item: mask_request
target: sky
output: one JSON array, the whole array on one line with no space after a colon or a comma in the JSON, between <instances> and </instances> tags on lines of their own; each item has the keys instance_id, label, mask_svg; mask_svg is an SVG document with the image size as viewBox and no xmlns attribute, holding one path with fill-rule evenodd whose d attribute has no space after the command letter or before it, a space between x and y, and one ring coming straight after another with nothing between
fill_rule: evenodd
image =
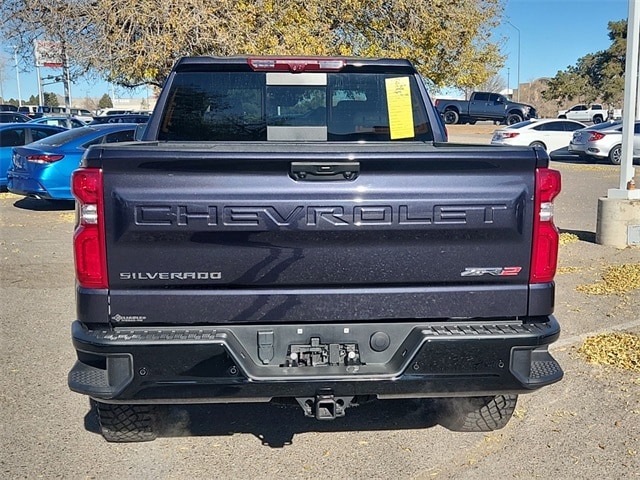
<instances>
[{"instance_id":1,"label":"sky","mask_svg":"<svg viewBox=\"0 0 640 480\"><path fill-rule=\"evenodd\" d=\"M505 66L499 73L506 81L509 76L510 88L516 88L518 83L518 51L520 54L520 83L525 83L543 77L554 77L559 70L564 70L586 54L608 49L611 44L607 27L609 21L619 21L628 17L629 1L635 0L507 0L502 23L493 33L504 38L502 53L507 56Z\"/></svg>"},{"instance_id":2,"label":"sky","mask_svg":"<svg viewBox=\"0 0 640 480\"><path fill-rule=\"evenodd\" d=\"M511 89L517 87L518 77L522 84L541 77L554 77L557 72L575 64L577 60L587 54L607 49L611 43L608 37L607 25L609 21L616 21L627 18L629 2L635 0L506 0L502 24L493 31L497 39L503 39L502 52L506 57L505 66L499 73ZM13 50L4 44L2 49L11 61L5 70L5 76L0 93L5 98L18 98L18 76L23 100L38 94L35 67L19 65L17 76L13 60ZM71 99L89 96L99 98L105 93L120 98L138 98L146 96L146 89L131 90L120 88L92 79L81 79L71 86ZM45 85L44 91L63 94L63 84ZM41 76L60 74L60 69L41 68Z\"/></svg>"}]
</instances>

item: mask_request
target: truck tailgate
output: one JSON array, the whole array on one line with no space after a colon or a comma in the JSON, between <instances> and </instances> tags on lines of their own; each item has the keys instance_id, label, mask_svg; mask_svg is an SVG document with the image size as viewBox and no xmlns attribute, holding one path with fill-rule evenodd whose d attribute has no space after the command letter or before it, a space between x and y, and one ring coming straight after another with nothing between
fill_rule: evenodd
<instances>
[{"instance_id":1,"label":"truck tailgate","mask_svg":"<svg viewBox=\"0 0 640 480\"><path fill-rule=\"evenodd\" d=\"M315 322L412 318L511 317L531 315L529 285L535 168L547 164L533 149L412 145L391 151L381 145L341 146L259 145L181 145L144 144L100 150L105 196L106 245L111 321L155 324L178 323L209 324L232 322Z\"/></svg>"}]
</instances>

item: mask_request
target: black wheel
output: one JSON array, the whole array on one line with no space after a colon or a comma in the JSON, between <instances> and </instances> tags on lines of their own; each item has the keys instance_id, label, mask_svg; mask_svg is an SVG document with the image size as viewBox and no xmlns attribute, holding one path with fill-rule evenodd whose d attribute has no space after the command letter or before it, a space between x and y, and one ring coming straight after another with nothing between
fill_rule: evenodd
<instances>
[{"instance_id":1,"label":"black wheel","mask_svg":"<svg viewBox=\"0 0 640 480\"><path fill-rule=\"evenodd\" d=\"M506 124L508 125L512 125L520 122L524 119L518 114L509 114L506 119Z\"/></svg>"},{"instance_id":2,"label":"black wheel","mask_svg":"<svg viewBox=\"0 0 640 480\"><path fill-rule=\"evenodd\" d=\"M621 145L617 145L611 149L608 156L610 162L615 165L620 165L621 161Z\"/></svg>"},{"instance_id":3,"label":"black wheel","mask_svg":"<svg viewBox=\"0 0 640 480\"><path fill-rule=\"evenodd\" d=\"M147 405L109 404L94 401L102 435L108 442L142 442L155 440L157 436L157 414L155 406Z\"/></svg>"},{"instance_id":4,"label":"black wheel","mask_svg":"<svg viewBox=\"0 0 640 480\"><path fill-rule=\"evenodd\" d=\"M445 110L443 117L445 124L454 124L458 123L459 119L459 113L454 110L447 110L446 112Z\"/></svg>"},{"instance_id":5,"label":"black wheel","mask_svg":"<svg viewBox=\"0 0 640 480\"><path fill-rule=\"evenodd\" d=\"M567 118L566 115L559 115L558 118L561 119L565 119Z\"/></svg>"},{"instance_id":6,"label":"black wheel","mask_svg":"<svg viewBox=\"0 0 640 480\"><path fill-rule=\"evenodd\" d=\"M603 122L603 117L599 115L595 116L594 116L592 120L594 124L598 124Z\"/></svg>"},{"instance_id":7,"label":"black wheel","mask_svg":"<svg viewBox=\"0 0 640 480\"><path fill-rule=\"evenodd\" d=\"M469 119L468 124L473 125L475 125L477 122L477 120L470 120Z\"/></svg>"},{"instance_id":8,"label":"black wheel","mask_svg":"<svg viewBox=\"0 0 640 480\"><path fill-rule=\"evenodd\" d=\"M546 150L546 145L543 143L539 141L534 141L528 146L533 147L538 147L543 149Z\"/></svg>"},{"instance_id":9,"label":"black wheel","mask_svg":"<svg viewBox=\"0 0 640 480\"><path fill-rule=\"evenodd\" d=\"M498 396L459 398L452 398L439 400L439 423L449 430L463 432L485 432L504 428L511 418L517 402L517 395L496 395Z\"/></svg>"}]
</instances>

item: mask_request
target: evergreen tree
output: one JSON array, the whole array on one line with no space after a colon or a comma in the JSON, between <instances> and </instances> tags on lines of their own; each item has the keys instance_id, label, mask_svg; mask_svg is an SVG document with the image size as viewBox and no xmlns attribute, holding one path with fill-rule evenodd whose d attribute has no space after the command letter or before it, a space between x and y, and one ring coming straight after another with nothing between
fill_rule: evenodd
<instances>
[{"instance_id":1,"label":"evergreen tree","mask_svg":"<svg viewBox=\"0 0 640 480\"><path fill-rule=\"evenodd\" d=\"M108 94L104 94L100 99L98 103L98 109L110 108L114 107L111 99L109 95Z\"/></svg>"},{"instance_id":2,"label":"evergreen tree","mask_svg":"<svg viewBox=\"0 0 640 480\"><path fill-rule=\"evenodd\" d=\"M59 104L58 99L56 94L51 92L44 92L43 95L44 105L47 106L59 106Z\"/></svg>"}]
</instances>

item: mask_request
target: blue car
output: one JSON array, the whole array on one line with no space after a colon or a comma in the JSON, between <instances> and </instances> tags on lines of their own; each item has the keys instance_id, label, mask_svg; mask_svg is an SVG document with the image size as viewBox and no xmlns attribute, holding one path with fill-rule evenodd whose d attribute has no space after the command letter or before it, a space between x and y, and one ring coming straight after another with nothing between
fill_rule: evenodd
<instances>
[{"instance_id":1,"label":"blue car","mask_svg":"<svg viewBox=\"0 0 640 480\"><path fill-rule=\"evenodd\" d=\"M23 147L14 148L13 160L8 172L8 188L10 192L35 198L51 200L73 200L70 187L71 173L78 167L83 154L89 146L100 144L133 141L137 124L106 124L104 125L93 125L77 128L60 133Z\"/></svg>"},{"instance_id":2,"label":"blue car","mask_svg":"<svg viewBox=\"0 0 640 480\"><path fill-rule=\"evenodd\" d=\"M5 189L7 186L7 172L11 163L12 153L13 147L21 146L50 136L67 130L65 128L54 126L42 125L23 123L12 123L10 124L0 124L0 189Z\"/></svg>"},{"instance_id":3,"label":"blue car","mask_svg":"<svg viewBox=\"0 0 640 480\"><path fill-rule=\"evenodd\" d=\"M69 123L71 128L78 128L87 125L86 123L74 117L58 116L45 116L28 121L30 123L36 123L41 124L61 126L69 128Z\"/></svg>"}]
</instances>

